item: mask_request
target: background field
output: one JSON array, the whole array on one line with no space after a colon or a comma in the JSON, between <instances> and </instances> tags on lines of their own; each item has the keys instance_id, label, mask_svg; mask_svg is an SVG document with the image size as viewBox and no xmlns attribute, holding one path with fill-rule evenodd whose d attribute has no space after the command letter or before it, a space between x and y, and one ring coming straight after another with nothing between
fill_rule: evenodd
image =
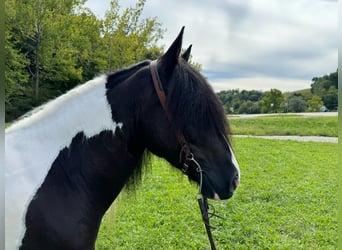
<instances>
[{"instance_id":1,"label":"background field","mask_svg":"<svg viewBox=\"0 0 342 250\"><path fill-rule=\"evenodd\" d=\"M246 135L257 135L261 136L266 135L289 135L312 136L325 136L338 137L338 117L305 117L297 115L287 116L289 115L275 115L273 116L266 116L254 118L247 118L243 119L235 117L229 117L230 126L233 134Z\"/></svg>"},{"instance_id":2,"label":"background field","mask_svg":"<svg viewBox=\"0 0 342 250\"><path fill-rule=\"evenodd\" d=\"M268 140L249 138L235 138L234 142L237 156L242 173L241 185L231 200L225 201L212 201L217 213L227 219L213 219L212 223L217 227L213 232L218 249L337 249L337 144L287 141ZM145 172L142 183L134 193L125 192L107 213L102 224L97 243L97 249L101 250L110 249L209 249L208 242L195 198L197 187L189 183L186 177L171 168L167 162L157 158L153 158L151 165Z\"/></svg>"}]
</instances>

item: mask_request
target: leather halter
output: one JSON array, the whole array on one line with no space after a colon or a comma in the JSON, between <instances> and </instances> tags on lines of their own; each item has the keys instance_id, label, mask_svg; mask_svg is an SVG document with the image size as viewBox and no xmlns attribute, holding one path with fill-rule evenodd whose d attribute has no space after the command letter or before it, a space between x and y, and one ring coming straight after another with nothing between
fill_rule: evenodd
<instances>
[{"instance_id":1,"label":"leather halter","mask_svg":"<svg viewBox=\"0 0 342 250\"><path fill-rule=\"evenodd\" d=\"M166 96L158 73L157 64L157 60L155 60L151 62L150 66L150 70L155 90L158 96L160 102L163 108L163 109L167 116L169 121L172 123L173 119L172 115L167 104ZM184 163L184 161L192 155L189 145L181 131L177 130L178 131L175 131L178 142L181 147L180 153L179 156L179 163ZM183 165L182 171L186 173L187 172L187 168ZM184 158L183 156L184 153Z\"/></svg>"}]
</instances>

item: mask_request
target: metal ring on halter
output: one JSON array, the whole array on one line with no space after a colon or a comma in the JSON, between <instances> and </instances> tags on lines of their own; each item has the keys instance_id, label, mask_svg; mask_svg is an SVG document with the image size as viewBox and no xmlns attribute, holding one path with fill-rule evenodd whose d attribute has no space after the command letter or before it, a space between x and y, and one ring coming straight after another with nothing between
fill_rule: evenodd
<instances>
[{"instance_id":1,"label":"metal ring on halter","mask_svg":"<svg viewBox=\"0 0 342 250\"><path fill-rule=\"evenodd\" d=\"M200 165L196 160L194 157L193 153L189 153L189 154L190 155L186 156L186 159L183 165L185 165L187 167L186 170L188 169L189 165L188 166L187 162L192 162L197 166L196 168L196 172L198 172L199 173L203 171Z\"/></svg>"}]
</instances>

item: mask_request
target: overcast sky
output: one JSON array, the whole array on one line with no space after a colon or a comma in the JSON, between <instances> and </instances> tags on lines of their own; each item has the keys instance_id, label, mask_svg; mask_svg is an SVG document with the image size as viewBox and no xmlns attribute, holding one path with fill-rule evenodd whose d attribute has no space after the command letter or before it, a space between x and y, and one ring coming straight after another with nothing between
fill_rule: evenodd
<instances>
[{"instance_id":1,"label":"overcast sky","mask_svg":"<svg viewBox=\"0 0 342 250\"><path fill-rule=\"evenodd\" d=\"M288 91L309 88L313 77L334 72L337 68L338 45L337 34L338 7L337 0L216 0L174 0L170 1L152 0L147 0L142 17L156 17L166 31L160 44L169 46L178 34L182 26L185 26L183 47L193 44L192 55L194 61L202 65L203 72L216 91L239 88L243 89L268 90L272 88ZM86 4L97 16L102 17L109 6L109 0L88 0ZM122 8L135 5L136 1L132 0L120 0Z\"/></svg>"}]
</instances>

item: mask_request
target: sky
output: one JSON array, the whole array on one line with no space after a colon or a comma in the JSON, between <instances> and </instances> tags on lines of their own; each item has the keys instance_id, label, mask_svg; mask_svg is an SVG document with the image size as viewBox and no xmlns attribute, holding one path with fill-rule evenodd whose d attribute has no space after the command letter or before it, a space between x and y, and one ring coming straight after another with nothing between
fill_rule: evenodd
<instances>
[{"instance_id":1,"label":"sky","mask_svg":"<svg viewBox=\"0 0 342 250\"><path fill-rule=\"evenodd\" d=\"M192 61L202 64L202 74L206 76L216 92L223 90L235 89L258 90L265 91L275 88L284 92L310 88L312 78L324 75L336 71L338 64L338 41L337 37L338 9L337 0L217 0L174 0L170 1L152 0L147 0L141 18L156 17L166 31L163 39L159 41L159 45L165 45L166 49L177 36L182 26L186 26L183 41L183 47L187 48L192 43ZM102 18L110 4L110 0L88 0L85 5L90 8L95 15ZM120 0L119 4L123 7L135 6L136 0Z\"/></svg>"}]
</instances>

